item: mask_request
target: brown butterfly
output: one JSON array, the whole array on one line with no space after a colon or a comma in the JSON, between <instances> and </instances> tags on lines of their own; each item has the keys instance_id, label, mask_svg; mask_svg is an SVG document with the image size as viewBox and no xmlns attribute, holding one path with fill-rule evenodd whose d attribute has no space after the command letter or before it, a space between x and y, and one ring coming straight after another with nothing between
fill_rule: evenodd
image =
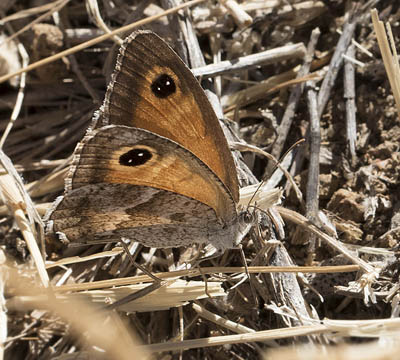
<instances>
[{"instance_id":1,"label":"brown butterfly","mask_svg":"<svg viewBox=\"0 0 400 360\"><path fill-rule=\"evenodd\" d=\"M56 233L71 245L105 243L125 238L153 247L171 247L187 245L194 243L210 243L220 249L235 247L247 232L249 226L237 209L239 194L238 182L234 162L225 137L214 112L204 92L192 73L172 49L157 35L148 31L138 31L126 38L120 50L115 70L107 90L104 104L96 114L87 134L75 150L73 162L66 183L65 195L57 199L46 216L48 234Z\"/></svg>"}]
</instances>

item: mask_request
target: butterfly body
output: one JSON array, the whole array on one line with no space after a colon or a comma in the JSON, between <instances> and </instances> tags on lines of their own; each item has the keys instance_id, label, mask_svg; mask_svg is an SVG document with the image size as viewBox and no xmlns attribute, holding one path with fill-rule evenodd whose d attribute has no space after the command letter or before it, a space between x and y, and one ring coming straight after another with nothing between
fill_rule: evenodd
<instances>
[{"instance_id":1,"label":"butterfly body","mask_svg":"<svg viewBox=\"0 0 400 360\"><path fill-rule=\"evenodd\" d=\"M127 238L154 247L169 247L187 245L193 243L210 243L220 249L235 247L244 235L237 211L238 189L235 166L224 135L216 117L202 89L190 71L168 45L156 35L150 32L137 32L128 37L121 48L116 68L107 92L105 101L87 134L75 150L73 163L66 183L65 195L57 200L46 216L48 233L55 233L72 244L106 243Z\"/></svg>"}]
</instances>

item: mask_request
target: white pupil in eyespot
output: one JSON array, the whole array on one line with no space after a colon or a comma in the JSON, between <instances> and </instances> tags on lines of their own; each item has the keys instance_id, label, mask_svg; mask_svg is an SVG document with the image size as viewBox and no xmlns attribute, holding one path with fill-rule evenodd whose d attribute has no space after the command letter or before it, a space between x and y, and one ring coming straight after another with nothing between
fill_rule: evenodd
<instances>
[{"instance_id":1,"label":"white pupil in eyespot","mask_svg":"<svg viewBox=\"0 0 400 360\"><path fill-rule=\"evenodd\" d=\"M164 85L164 86L168 86L167 87L171 85L171 82L170 81L166 81ZM159 91L161 91L161 86L158 86L157 89Z\"/></svg>"}]
</instances>

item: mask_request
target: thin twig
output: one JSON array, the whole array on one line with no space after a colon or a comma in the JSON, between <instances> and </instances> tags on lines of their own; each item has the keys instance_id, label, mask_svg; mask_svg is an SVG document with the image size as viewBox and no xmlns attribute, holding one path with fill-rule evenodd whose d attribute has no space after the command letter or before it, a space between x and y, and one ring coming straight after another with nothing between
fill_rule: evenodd
<instances>
[{"instance_id":1,"label":"thin twig","mask_svg":"<svg viewBox=\"0 0 400 360\"><path fill-rule=\"evenodd\" d=\"M347 50L352 38L356 27L358 22L358 18L353 18L348 22L344 25L342 34L338 42L334 53L331 60L328 71L321 85L320 90L318 94L318 117L320 118L330 97L331 91L343 62L343 55Z\"/></svg>"},{"instance_id":2,"label":"thin twig","mask_svg":"<svg viewBox=\"0 0 400 360\"><path fill-rule=\"evenodd\" d=\"M306 50L303 43L298 43L291 45L287 45L258 53L244 56L234 60L228 60L198 68L192 69L193 74L196 76L207 76L212 77L224 74L235 73L253 68L257 66L280 62L289 59L298 58L302 58L306 55Z\"/></svg>"},{"instance_id":3,"label":"thin twig","mask_svg":"<svg viewBox=\"0 0 400 360\"><path fill-rule=\"evenodd\" d=\"M277 131L278 135L270 154L276 158L280 158L288 134L294 117L299 100L304 88L304 83L301 83L293 87L281 122ZM320 34L319 28L317 28L312 31L309 42L307 47L307 51L304 62L298 73L296 78L302 78L308 74L310 69L315 50ZM265 174L266 175L270 173L275 165L269 161Z\"/></svg>"},{"instance_id":4,"label":"thin twig","mask_svg":"<svg viewBox=\"0 0 400 360\"><path fill-rule=\"evenodd\" d=\"M350 61L345 60L344 75L344 96L346 104L346 132L347 142L349 153L351 157L351 162L354 166L356 162L356 140L357 136L356 121L356 114L355 91L355 75L354 64ZM350 45L346 54L349 58L354 58L355 54L355 49L354 45Z\"/></svg>"},{"instance_id":5,"label":"thin twig","mask_svg":"<svg viewBox=\"0 0 400 360\"><path fill-rule=\"evenodd\" d=\"M307 99L310 122L309 128L310 152L310 158L308 172L306 196L306 217L312 222L317 223L319 207L319 180L320 168L319 170L321 140L320 125L318 114L317 101L317 96L314 88L315 84L311 82L308 83ZM315 235L311 235L309 239L309 250L307 262L311 264L314 256L315 246Z\"/></svg>"}]
</instances>

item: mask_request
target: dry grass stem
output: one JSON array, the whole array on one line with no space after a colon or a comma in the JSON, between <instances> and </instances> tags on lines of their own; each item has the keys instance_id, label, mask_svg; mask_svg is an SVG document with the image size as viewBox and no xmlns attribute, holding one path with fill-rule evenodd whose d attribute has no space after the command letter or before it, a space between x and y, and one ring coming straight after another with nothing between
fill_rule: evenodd
<instances>
[{"instance_id":1,"label":"dry grass stem","mask_svg":"<svg viewBox=\"0 0 400 360\"><path fill-rule=\"evenodd\" d=\"M400 320L399 249L400 241L400 150L400 76L397 51L400 41L397 25L400 7L397 1L246 0L190 1L178 4L171 0L152 2L137 0L97 1L58 0L46 3L9 1L0 2L2 32L0 36L0 243L0 359L56 359L262 359L395 359L399 350ZM220 254L209 244L190 244L177 248L149 248L132 239L80 246L57 236L44 236L43 216L63 192L76 145L81 141L101 104L115 64L119 43L134 29L152 29L176 51L202 85L222 127L233 156L240 185L239 220L253 225L239 246ZM86 214L100 227L109 225L110 211L97 218L97 202L107 201L115 212L127 216L136 201L123 193L120 199L93 197L94 184L87 197L67 198L94 213ZM87 218L63 213L79 231L91 233L84 225ZM174 104L172 111L159 117L170 120L187 102ZM131 96L142 96L140 91L129 90L122 97L137 110ZM138 74L147 80L147 66L146 58L138 66ZM147 97L142 111L152 111L151 100ZM217 144L203 150L212 153L220 150ZM186 212L177 208L176 219ZM103 171L102 161L95 164Z\"/></svg>"},{"instance_id":2,"label":"dry grass stem","mask_svg":"<svg viewBox=\"0 0 400 360\"><path fill-rule=\"evenodd\" d=\"M390 24L387 24L388 35L386 35L386 32L382 21L379 21L378 17L378 13L376 9L372 9L371 13L374 29L376 33L378 43L387 74L395 100L396 100L397 110L400 117L400 74L399 63L396 48L394 42L393 36L391 32ZM388 37L389 36L391 46L390 44L389 46Z\"/></svg>"}]
</instances>

